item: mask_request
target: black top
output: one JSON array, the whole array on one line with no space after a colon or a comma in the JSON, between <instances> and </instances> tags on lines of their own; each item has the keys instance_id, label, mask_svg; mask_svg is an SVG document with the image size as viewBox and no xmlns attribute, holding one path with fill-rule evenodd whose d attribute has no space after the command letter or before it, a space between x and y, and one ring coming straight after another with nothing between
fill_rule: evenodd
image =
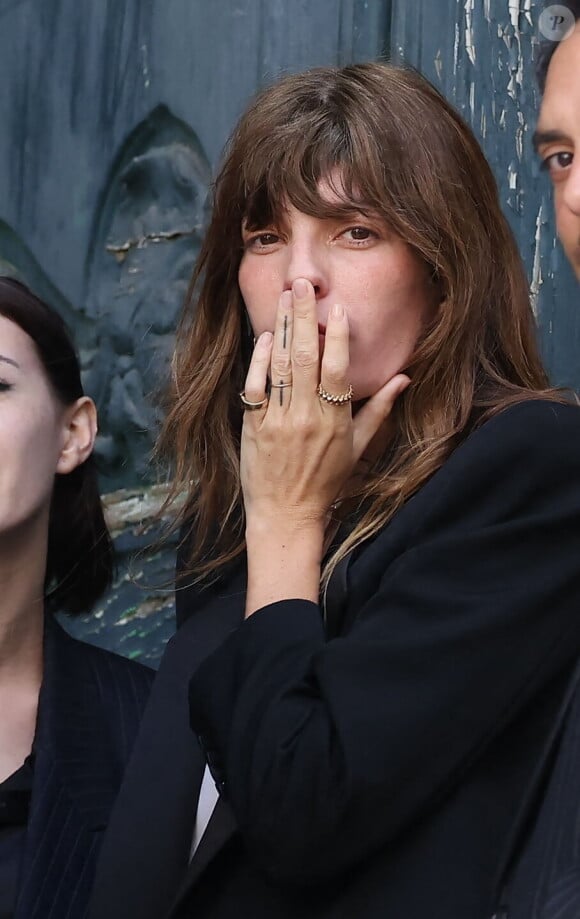
<instances>
[{"instance_id":1,"label":"black top","mask_svg":"<svg viewBox=\"0 0 580 919\"><path fill-rule=\"evenodd\" d=\"M168 647L110 828L97 878L91 919L160 919L230 919L241 915L259 919L489 919L494 901L494 880L510 830L580 648L580 408L535 400L508 409L475 430L378 535L355 551L333 576L326 598L326 631L319 606L299 599L273 604L244 622L244 565L204 589L182 583L175 600L187 620ZM199 846L189 864L196 799L205 761L187 722L183 697L191 680L191 719L222 795Z\"/></svg>"},{"instance_id":2,"label":"black top","mask_svg":"<svg viewBox=\"0 0 580 919\"><path fill-rule=\"evenodd\" d=\"M13 919L85 919L97 853L134 739L153 675L147 668L70 637L49 615L46 622L44 650L44 675L40 693L34 743L34 770L30 803Z\"/></svg>"},{"instance_id":3,"label":"black top","mask_svg":"<svg viewBox=\"0 0 580 919\"><path fill-rule=\"evenodd\" d=\"M0 784L0 919L12 919L18 890L19 877L26 834L33 780L33 763L32 756L28 756L20 768Z\"/></svg>"}]
</instances>

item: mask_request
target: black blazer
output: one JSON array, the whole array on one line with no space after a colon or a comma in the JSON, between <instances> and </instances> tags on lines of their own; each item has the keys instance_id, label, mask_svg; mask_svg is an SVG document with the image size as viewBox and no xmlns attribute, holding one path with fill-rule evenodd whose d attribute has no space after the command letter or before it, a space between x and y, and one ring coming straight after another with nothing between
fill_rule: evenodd
<instances>
[{"instance_id":1,"label":"black blazer","mask_svg":"<svg viewBox=\"0 0 580 919\"><path fill-rule=\"evenodd\" d=\"M34 746L34 775L28 826L17 903L13 919L82 919L86 916L97 853L136 733L154 673L148 668L72 638L50 617L46 623L44 653L44 675L41 689Z\"/></svg>"},{"instance_id":2,"label":"black blazer","mask_svg":"<svg viewBox=\"0 0 580 919\"><path fill-rule=\"evenodd\" d=\"M497 919L579 919L580 910L580 666L579 662L540 763L526 794L525 801L513 832L513 844L506 854L506 863L499 887Z\"/></svg>"},{"instance_id":3,"label":"black blazer","mask_svg":"<svg viewBox=\"0 0 580 919\"><path fill-rule=\"evenodd\" d=\"M178 605L192 616L171 642L158 677L98 867L91 919L187 919L229 919L234 917L306 919L485 919L491 914L494 884L504 845L580 648L580 408L535 401L510 408L475 431L378 536L358 550L336 571L326 597L326 634L318 606L298 599L271 605L243 623L244 565L205 591L179 590ZM203 747L222 796L193 860L188 862L198 792L205 761ZM190 713L193 731L187 725L186 690L191 676Z\"/></svg>"}]
</instances>

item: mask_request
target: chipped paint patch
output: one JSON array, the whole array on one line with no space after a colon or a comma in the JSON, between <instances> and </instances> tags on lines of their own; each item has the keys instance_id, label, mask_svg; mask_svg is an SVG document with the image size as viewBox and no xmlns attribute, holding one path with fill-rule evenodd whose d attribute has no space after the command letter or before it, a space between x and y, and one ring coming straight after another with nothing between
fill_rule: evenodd
<instances>
[{"instance_id":1,"label":"chipped paint patch","mask_svg":"<svg viewBox=\"0 0 580 919\"><path fill-rule=\"evenodd\" d=\"M443 72L443 62L442 58L441 49L438 49L437 54L434 60L434 64L438 79L442 82Z\"/></svg>"},{"instance_id":2,"label":"chipped paint patch","mask_svg":"<svg viewBox=\"0 0 580 919\"><path fill-rule=\"evenodd\" d=\"M541 266L541 241L543 221L543 202L539 209L536 220L535 242L531 284L530 289L531 304L536 320L538 317L538 303L539 295L543 282Z\"/></svg>"},{"instance_id":3,"label":"chipped paint patch","mask_svg":"<svg viewBox=\"0 0 580 919\"><path fill-rule=\"evenodd\" d=\"M508 10L510 18L511 23L516 34L519 32L519 19L521 10L520 9L520 0L508 0Z\"/></svg>"},{"instance_id":4,"label":"chipped paint patch","mask_svg":"<svg viewBox=\"0 0 580 919\"><path fill-rule=\"evenodd\" d=\"M144 86L147 90L150 86L150 75L148 57L148 46L144 43L141 47L141 51L143 62L142 69L144 81Z\"/></svg>"},{"instance_id":5,"label":"chipped paint patch","mask_svg":"<svg viewBox=\"0 0 580 919\"><path fill-rule=\"evenodd\" d=\"M474 4L475 0L465 0L465 4L464 6L466 22L465 35L465 46L467 54L473 66L476 66L476 53L474 36L473 21Z\"/></svg>"},{"instance_id":6,"label":"chipped paint patch","mask_svg":"<svg viewBox=\"0 0 580 919\"><path fill-rule=\"evenodd\" d=\"M525 124L525 120L522 112L518 110L517 114L518 122L518 126L515 137L516 149L516 153L519 161L521 164L523 157L523 151L524 137L526 128Z\"/></svg>"}]
</instances>

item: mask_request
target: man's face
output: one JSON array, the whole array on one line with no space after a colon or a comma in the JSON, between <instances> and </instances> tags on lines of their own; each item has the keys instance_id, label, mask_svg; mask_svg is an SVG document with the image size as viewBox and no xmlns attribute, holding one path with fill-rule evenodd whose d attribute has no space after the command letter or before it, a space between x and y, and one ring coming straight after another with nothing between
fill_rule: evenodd
<instances>
[{"instance_id":1,"label":"man's face","mask_svg":"<svg viewBox=\"0 0 580 919\"><path fill-rule=\"evenodd\" d=\"M544 168L548 171L554 187L555 210L558 235L579 281L580 279L580 21L571 36L559 44L549 64L546 85L534 142Z\"/></svg>"}]
</instances>

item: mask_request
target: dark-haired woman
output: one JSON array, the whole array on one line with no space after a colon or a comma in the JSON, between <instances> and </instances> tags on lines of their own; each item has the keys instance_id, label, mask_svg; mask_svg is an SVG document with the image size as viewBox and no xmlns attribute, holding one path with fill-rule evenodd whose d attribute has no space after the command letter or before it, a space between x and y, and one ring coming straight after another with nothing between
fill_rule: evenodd
<instances>
[{"instance_id":1,"label":"dark-haired woman","mask_svg":"<svg viewBox=\"0 0 580 919\"><path fill-rule=\"evenodd\" d=\"M580 648L580 408L550 388L538 354L527 280L488 165L469 128L435 89L414 72L368 63L289 76L262 93L237 125L217 180L212 218L180 330L174 367L175 394L163 437L175 465L175 496L185 494L179 518L187 533L181 556L177 606L185 622L166 654L97 875L94 918L185 919L488 919L493 909L494 881L506 839Z\"/></svg>"},{"instance_id":2,"label":"dark-haired woman","mask_svg":"<svg viewBox=\"0 0 580 919\"><path fill-rule=\"evenodd\" d=\"M76 353L61 318L20 283L0 277L0 919L80 919L85 916L97 850L129 754L151 678L149 669L70 638L53 618L57 609L73 614L89 611L111 582L114 551L104 519L91 455L97 427L95 405L83 392Z\"/></svg>"}]
</instances>

